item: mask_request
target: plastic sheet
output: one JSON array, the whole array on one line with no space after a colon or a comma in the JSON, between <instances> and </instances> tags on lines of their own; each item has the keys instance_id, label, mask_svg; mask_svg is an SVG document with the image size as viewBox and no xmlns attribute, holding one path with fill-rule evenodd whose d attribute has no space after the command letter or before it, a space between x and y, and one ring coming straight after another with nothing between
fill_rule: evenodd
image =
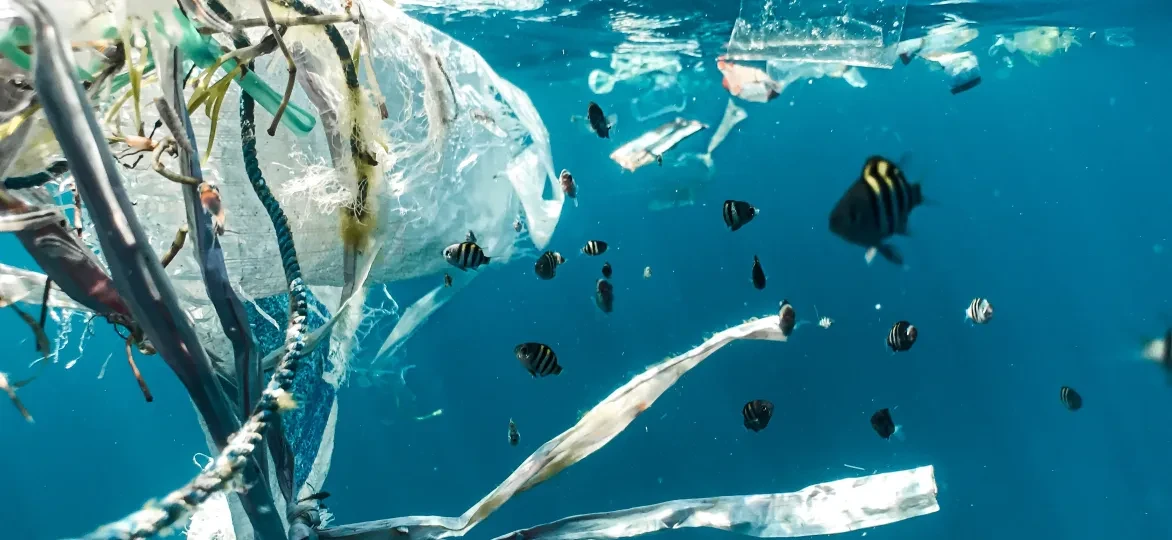
<instances>
[{"instance_id":1,"label":"plastic sheet","mask_svg":"<svg viewBox=\"0 0 1172 540\"><path fill-rule=\"evenodd\" d=\"M912 469L840 480L813 485L797 492L678 500L612 512L574 516L500 536L495 540L575 540L628 538L667 529L692 528L714 528L762 538L795 537L834 534L881 526L939 511L933 466Z\"/></svg>"},{"instance_id":2,"label":"plastic sheet","mask_svg":"<svg viewBox=\"0 0 1172 540\"><path fill-rule=\"evenodd\" d=\"M634 79L644 75L658 72L668 75L674 76L682 72L682 66L677 56L673 54L645 53L641 52L622 52L616 51L611 57L610 64L612 71L594 69L588 76L588 84L592 92L596 94L605 94L611 92L618 82Z\"/></svg>"},{"instance_id":3,"label":"plastic sheet","mask_svg":"<svg viewBox=\"0 0 1172 540\"><path fill-rule=\"evenodd\" d=\"M371 276L371 283L386 283L439 272L447 265L439 255L444 247L474 229L490 256L507 261L514 248L513 221L523 207L532 241L542 247L549 240L560 216L564 195L552 185L554 174L547 130L526 94L495 74L475 50L381 2L362 3L376 49L362 54L373 58L374 72L393 115L379 122L376 110L370 122L372 140L384 140L386 148L371 142L382 171L369 204L377 219L370 239L385 246ZM289 219L307 284L314 287L343 285L342 205L353 200L354 180L332 165L323 122L306 137L279 128L275 137L260 135L257 147L264 175ZM206 169L214 172L228 216L227 233L220 238L233 286L249 299L284 293L285 286L271 224L245 177L241 158L237 108L226 106L221 111L217 134ZM142 166L126 174L128 187L155 245L166 245L185 217L178 209L179 188ZM195 259L185 249L167 269L209 349L225 357L228 349L209 305ZM429 118L424 96L426 76L417 47L425 47L441 64L451 84L454 110L447 119ZM307 27L292 27L285 40L302 45L308 54L337 72L337 58L320 32ZM279 54L258 60L256 74L273 87L284 87L287 66ZM224 2L238 18L261 16L254 1ZM201 154L205 149L210 122L201 112L192 118ZM308 84L317 84L337 101L342 83L311 78L305 69L298 72ZM356 24L338 25L347 43L358 39ZM299 86L292 101L312 112L313 107ZM432 125L447 122L446 136L437 143ZM485 127L485 119L508 137L502 139ZM239 100L234 86L225 99L226 104ZM311 1L329 12L333 4ZM257 123L269 122L261 111Z\"/></svg>"},{"instance_id":4,"label":"plastic sheet","mask_svg":"<svg viewBox=\"0 0 1172 540\"><path fill-rule=\"evenodd\" d=\"M615 391L588 412L572 427L540 447L530 456L500 485L459 517L419 516L396 518L342 526L321 531L321 538L340 538L420 540L462 536L515 495L532 488L592 454L626 429L637 416L646 410L682 376L719 349L737 340L787 341L780 329L778 316L774 315L760 319L754 319L717 333L700 345L680 355L654 365Z\"/></svg>"},{"instance_id":5,"label":"plastic sheet","mask_svg":"<svg viewBox=\"0 0 1172 540\"><path fill-rule=\"evenodd\" d=\"M908 0L830 0L817 5L799 0L742 0L739 17L734 24L727 55L731 60L781 60L795 62L835 63L853 66L892 68L897 58L894 47L900 40Z\"/></svg>"},{"instance_id":6,"label":"plastic sheet","mask_svg":"<svg viewBox=\"0 0 1172 540\"><path fill-rule=\"evenodd\" d=\"M687 138L707 127L698 121L679 118L674 120L666 123L653 130L647 132L620 147L610 154L610 158L627 170L632 172L641 167L662 159L663 154Z\"/></svg>"},{"instance_id":7,"label":"plastic sheet","mask_svg":"<svg viewBox=\"0 0 1172 540\"><path fill-rule=\"evenodd\" d=\"M11 303L21 302L34 305L40 305L43 297L43 291L47 276L38 272L17 268L0 263L0 297ZM55 308L73 310L90 311L90 309L75 301L62 291L55 283L51 289L48 304L50 308Z\"/></svg>"}]
</instances>

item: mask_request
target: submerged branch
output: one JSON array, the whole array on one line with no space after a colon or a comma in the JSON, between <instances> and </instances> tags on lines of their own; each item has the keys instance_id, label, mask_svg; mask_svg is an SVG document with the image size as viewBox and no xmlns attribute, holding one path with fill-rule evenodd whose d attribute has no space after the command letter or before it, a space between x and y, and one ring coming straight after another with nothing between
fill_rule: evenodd
<instances>
[{"instance_id":1,"label":"submerged branch","mask_svg":"<svg viewBox=\"0 0 1172 540\"><path fill-rule=\"evenodd\" d=\"M174 258L183 247L184 246L189 229L187 224L183 224L178 230L170 247L161 259L161 265L165 268L172 262Z\"/></svg>"},{"instance_id":2,"label":"submerged branch","mask_svg":"<svg viewBox=\"0 0 1172 540\"><path fill-rule=\"evenodd\" d=\"M153 396L146 383L133 358L133 350L132 346L134 342L133 338L128 338L125 342L125 351L128 362L134 376L143 394L147 403L153 402Z\"/></svg>"}]
</instances>

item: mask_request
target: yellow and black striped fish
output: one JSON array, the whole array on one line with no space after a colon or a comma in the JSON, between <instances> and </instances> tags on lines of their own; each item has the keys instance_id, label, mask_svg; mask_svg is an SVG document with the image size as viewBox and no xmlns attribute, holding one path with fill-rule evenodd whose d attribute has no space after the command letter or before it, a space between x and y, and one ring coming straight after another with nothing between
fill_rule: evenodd
<instances>
[{"instance_id":1,"label":"yellow and black striped fish","mask_svg":"<svg viewBox=\"0 0 1172 540\"><path fill-rule=\"evenodd\" d=\"M541 377L560 374L562 369L558 362L557 356L551 348L545 344L534 342L528 342L517 345L514 351L517 358L533 377Z\"/></svg>"},{"instance_id":2,"label":"yellow and black striped fish","mask_svg":"<svg viewBox=\"0 0 1172 540\"><path fill-rule=\"evenodd\" d=\"M582 252L590 256L596 256L602 254L607 250L608 246L607 242L596 240L588 240L582 250Z\"/></svg>"},{"instance_id":3,"label":"yellow and black striped fish","mask_svg":"<svg viewBox=\"0 0 1172 540\"><path fill-rule=\"evenodd\" d=\"M892 263L903 264L902 257L892 245L885 243L886 239L898 234L907 235L909 212L924 202L920 184L910 184L896 164L880 156L872 156L867 160L859 177L839 200L829 216L829 228L832 233L853 244L867 248L867 260L869 264L877 252Z\"/></svg>"},{"instance_id":4,"label":"yellow and black striped fish","mask_svg":"<svg viewBox=\"0 0 1172 540\"><path fill-rule=\"evenodd\" d=\"M536 275L543 280L553 279L556 275L556 269L559 264L562 264L566 261L560 253L551 251L545 251L537 260L534 267Z\"/></svg>"},{"instance_id":5,"label":"yellow and black striped fish","mask_svg":"<svg viewBox=\"0 0 1172 540\"><path fill-rule=\"evenodd\" d=\"M474 242L465 241L461 243L449 245L443 252L444 259L452 265L462 270L466 270L469 268L475 269L484 264L488 264L491 260L484 252L481 247Z\"/></svg>"}]
</instances>

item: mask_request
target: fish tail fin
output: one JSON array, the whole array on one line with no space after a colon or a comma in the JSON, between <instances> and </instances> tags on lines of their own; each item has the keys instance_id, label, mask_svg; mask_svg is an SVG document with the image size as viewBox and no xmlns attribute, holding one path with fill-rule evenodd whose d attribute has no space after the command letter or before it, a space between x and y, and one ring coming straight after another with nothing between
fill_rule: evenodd
<instances>
[{"instance_id":1,"label":"fish tail fin","mask_svg":"<svg viewBox=\"0 0 1172 540\"><path fill-rule=\"evenodd\" d=\"M552 370L552 374L556 375L562 373L563 367L559 364L555 364Z\"/></svg>"},{"instance_id":2,"label":"fish tail fin","mask_svg":"<svg viewBox=\"0 0 1172 540\"><path fill-rule=\"evenodd\" d=\"M714 165L712 158L711 152L706 153L698 155L698 159L702 162L707 169L712 169Z\"/></svg>"},{"instance_id":3,"label":"fish tail fin","mask_svg":"<svg viewBox=\"0 0 1172 540\"><path fill-rule=\"evenodd\" d=\"M922 193L922 184L918 183L909 185L909 195L910 203L913 207L921 204L925 204L926 201Z\"/></svg>"},{"instance_id":4,"label":"fish tail fin","mask_svg":"<svg viewBox=\"0 0 1172 540\"><path fill-rule=\"evenodd\" d=\"M901 442L906 441L906 431L903 425L896 425L892 437L897 440Z\"/></svg>"},{"instance_id":5,"label":"fish tail fin","mask_svg":"<svg viewBox=\"0 0 1172 540\"><path fill-rule=\"evenodd\" d=\"M482 264L488 264L491 262L492 258L486 255L483 258Z\"/></svg>"},{"instance_id":6,"label":"fish tail fin","mask_svg":"<svg viewBox=\"0 0 1172 540\"><path fill-rule=\"evenodd\" d=\"M618 118L616 114L611 114L606 117L608 129L612 129L616 126L618 122Z\"/></svg>"},{"instance_id":7,"label":"fish tail fin","mask_svg":"<svg viewBox=\"0 0 1172 540\"><path fill-rule=\"evenodd\" d=\"M864 256L866 264L871 265L875 257L878 252L877 248L873 247L869 247L866 251Z\"/></svg>"},{"instance_id":8,"label":"fish tail fin","mask_svg":"<svg viewBox=\"0 0 1172 540\"><path fill-rule=\"evenodd\" d=\"M574 207L578 207L579 205L579 203L577 199L575 198L574 197L573 202Z\"/></svg>"},{"instance_id":9,"label":"fish tail fin","mask_svg":"<svg viewBox=\"0 0 1172 540\"><path fill-rule=\"evenodd\" d=\"M904 264L902 256L895 247L889 244L882 244L872 249L876 249L881 256L888 261L901 266Z\"/></svg>"}]
</instances>

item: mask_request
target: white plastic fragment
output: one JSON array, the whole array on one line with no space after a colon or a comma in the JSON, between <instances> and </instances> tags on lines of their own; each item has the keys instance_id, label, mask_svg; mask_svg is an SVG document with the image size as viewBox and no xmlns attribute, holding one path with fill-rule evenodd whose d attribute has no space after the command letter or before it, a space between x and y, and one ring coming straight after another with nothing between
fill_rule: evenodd
<instances>
[{"instance_id":1,"label":"white plastic fragment","mask_svg":"<svg viewBox=\"0 0 1172 540\"><path fill-rule=\"evenodd\" d=\"M574 516L500 536L496 540L520 539L531 540L573 540L629 538L667 529L692 528L714 528L760 538L796 537L835 534L885 525L939 511L933 465L913 469L840 480L813 485L796 492L677 500L646 506L609 512Z\"/></svg>"},{"instance_id":2,"label":"white plastic fragment","mask_svg":"<svg viewBox=\"0 0 1172 540\"><path fill-rule=\"evenodd\" d=\"M647 132L625 144L610 154L610 158L627 170L632 172L641 167L654 162L662 158L663 154L685 139L705 128L705 125L695 120L689 120L682 118L677 118Z\"/></svg>"}]
</instances>

